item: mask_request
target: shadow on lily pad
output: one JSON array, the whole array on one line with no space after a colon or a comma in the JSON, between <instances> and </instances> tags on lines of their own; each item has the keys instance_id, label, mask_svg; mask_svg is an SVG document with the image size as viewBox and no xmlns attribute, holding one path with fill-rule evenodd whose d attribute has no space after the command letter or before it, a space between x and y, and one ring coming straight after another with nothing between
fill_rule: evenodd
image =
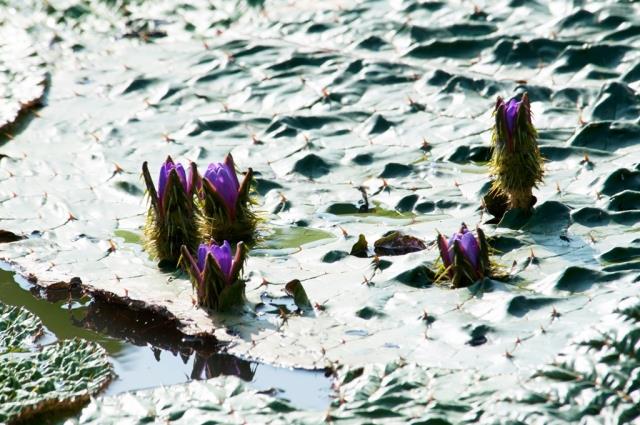
<instances>
[{"instance_id":1,"label":"shadow on lily pad","mask_svg":"<svg viewBox=\"0 0 640 425\"><path fill-rule=\"evenodd\" d=\"M547 201L534 208L530 216L528 213L520 209L512 209L507 211L498 225L500 227L515 229L520 229L535 234L561 234L567 230L571 223L571 211L569 207L562 203L557 201Z\"/></svg>"}]
</instances>

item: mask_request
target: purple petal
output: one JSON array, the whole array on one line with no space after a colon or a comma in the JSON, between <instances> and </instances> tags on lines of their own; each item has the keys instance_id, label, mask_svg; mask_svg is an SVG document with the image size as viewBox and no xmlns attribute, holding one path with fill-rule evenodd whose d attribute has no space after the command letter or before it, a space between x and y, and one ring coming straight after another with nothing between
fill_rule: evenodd
<instances>
[{"instance_id":1,"label":"purple petal","mask_svg":"<svg viewBox=\"0 0 640 425\"><path fill-rule=\"evenodd\" d=\"M477 240L471 232L468 232L463 235L460 241L460 245L466 258L467 258L475 270L477 270L479 264L480 250Z\"/></svg>"},{"instance_id":2,"label":"purple petal","mask_svg":"<svg viewBox=\"0 0 640 425\"><path fill-rule=\"evenodd\" d=\"M507 102L505 111L505 115L507 130L511 136L514 134L517 118L518 111L520 106L521 102L516 100L514 97Z\"/></svg>"},{"instance_id":3,"label":"purple petal","mask_svg":"<svg viewBox=\"0 0 640 425\"><path fill-rule=\"evenodd\" d=\"M198 268L201 273L204 271L206 257L209 252L209 250L208 245L204 244L200 244L198 249L197 256L197 264Z\"/></svg>"},{"instance_id":4,"label":"purple petal","mask_svg":"<svg viewBox=\"0 0 640 425\"><path fill-rule=\"evenodd\" d=\"M458 233L455 233L449 238L448 243L448 247L451 248L456 240L458 239L459 241Z\"/></svg>"},{"instance_id":5,"label":"purple petal","mask_svg":"<svg viewBox=\"0 0 640 425\"><path fill-rule=\"evenodd\" d=\"M158 186L158 196L161 203L165 196L166 187L169 177L174 170L177 174L180 181L185 190L189 193L190 184L187 178L186 173L184 168L181 163L175 164L169 156L166 161L161 165Z\"/></svg>"},{"instance_id":6,"label":"purple petal","mask_svg":"<svg viewBox=\"0 0 640 425\"><path fill-rule=\"evenodd\" d=\"M448 247L449 258L451 263L455 262L454 261L454 248L455 242L460 242L462 239L465 233L459 232L458 233L454 233L449 240ZM462 227L461 230L462 232Z\"/></svg>"},{"instance_id":7,"label":"purple petal","mask_svg":"<svg viewBox=\"0 0 640 425\"><path fill-rule=\"evenodd\" d=\"M229 280L232 266L232 253L231 248L229 242L225 240L222 246L218 246L214 244L210 245L211 252L226 279Z\"/></svg>"},{"instance_id":8,"label":"purple petal","mask_svg":"<svg viewBox=\"0 0 640 425\"><path fill-rule=\"evenodd\" d=\"M232 157L229 153L225 158L224 160L224 164L226 167L229 173L233 178L234 183L236 188L239 189L240 185L240 184L237 177L235 169L235 165Z\"/></svg>"},{"instance_id":9,"label":"purple petal","mask_svg":"<svg viewBox=\"0 0 640 425\"><path fill-rule=\"evenodd\" d=\"M238 195L238 186L236 183L237 180L233 172L232 172L224 165L221 174L223 183L221 182L217 188L221 194L232 210L234 211Z\"/></svg>"},{"instance_id":10,"label":"purple petal","mask_svg":"<svg viewBox=\"0 0 640 425\"><path fill-rule=\"evenodd\" d=\"M226 164L216 163L211 163L205 173L204 178L210 181L227 205L228 209L234 212L238 196L238 190L239 188L237 178L235 175L235 171L230 169Z\"/></svg>"},{"instance_id":11,"label":"purple petal","mask_svg":"<svg viewBox=\"0 0 640 425\"><path fill-rule=\"evenodd\" d=\"M239 182L236 174L234 169L230 166L227 164L223 164L222 166L224 170L226 175L226 179L231 182L231 186L235 189L236 193L239 188Z\"/></svg>"},{"instance_id":12,"label":"purple petal","mask_svg":"<svg viewBox=\"0 0 640 425\"><path fill-rule=\"evenodd\" d=\"M203 176L203 178L204 178L210 181L214 181L218 173L219 164L215 163L210 163L205 172Z\"/></svg>"},{"instance_id":13,"label":"purple petal","mask_svg":"<svg viewBox=\"0 0 640 425\"><path fill-rule=\"evenodd\" d=\"M169 164L170 163L167 162L163 163L160 169L159 181L158 186L158 195L160 200L162 200L164 196L164 193L166 185L168 173L168 169L167 168Z\"/></svg>"},{"instance_id":14,"label":"purple petal","mask_svg":"<svg viewBox=\"0 0 640 425\"><path fill-rule=\"evenodd\" d=\"M194 164L192 163L191 162L186 178L186 190L188 194L192 193L192 189L193 183L192 178L193 180L193 168Z\"/></svg>"},{"instance_id":15,"label":"purple petal","mask_svg":"<svg viewBox=\"0 0 640 425\"><path fill-rule=\"evenodd\" d=\"M177 163L175 167L176 170L180 181L186 192L187 190L188 192L188 186L186 174L184 168L181 163Z\"/></svg>"},{"instance_id":16,"label":"purple petal","mask_svg":"<svg viewBox=\"0 0 640 425\"><path fill-rule=\"evenodd\" d=\"M452 263L452 253L449 248L451 246L447 242L446 238L443 235L439 234L437 240L441 258L445 267L449 267Z\"/></svg>"}]
</instances>

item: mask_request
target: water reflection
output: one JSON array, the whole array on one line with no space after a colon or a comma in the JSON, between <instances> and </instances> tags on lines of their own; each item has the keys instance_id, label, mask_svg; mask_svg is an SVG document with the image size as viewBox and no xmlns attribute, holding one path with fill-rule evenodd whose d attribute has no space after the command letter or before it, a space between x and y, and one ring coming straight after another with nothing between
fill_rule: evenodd
<instances>
[{"instance_id":1,"label":"water reflection","mask_svg":"<svg viewBox=\"0 0 640 425\"><path fill-rule=\"evenodd\" d=\"M231 375L236 376L245 381L253 381L257 366L254 366L249 362L238 359L237 357L226 354L214 354L207 357L196 353L193 364L191 379L200 380L214 378L222 375L227 376Z\"/></svg>"},{"instance_id":2,"label":"water reflection","mask_svg":"<svg viewBox=\"0 0 640 425\"><path fill-rule=\"evenodd\" d=\"M220 376L236 376L248 382L252 381L255 373L255 367L249 362L228 354L219 353L221 347L213 340L200 338L185 339L183 335L177 329L175 321L154 315L144 311L134 312L119 305L95 300L88 305L85 316L79 320L72 317L72 322L76 326L110 336L140 347L149 347L156 362L162 363L163 356L169 356L176 360L181 359L183 366L190 367L189 379L196 380L208 379ZM181 366L182 373L187 372Z\"/></svg>"},{"instance_id":3,"label":"water reflection","mask_svg":"<svg viewBox=\"0 0 640 425\"><path fill-rule=\"evenodd\" d=\"M221 347L212 340L200 338L185 338L171 320L144 312L133 312L121 306L83 297L81 291L62 289L44 292L20 277L16 277L9 271L0 270L0 301L7 304L23 306L38 316L49 332L39 342L43 344L51 343L58 339L65 339L77 337L98 342L108 351L117 377L106 389L105 394L110 395L130 391L225 376L235 376L245 381L252 387L261 391L271 390L272 394L289 400L299 408L323 410L330 404L331 384L322 371L309 371L281 368L249 361L220 352Z\"/></svg>"}]
</instances>

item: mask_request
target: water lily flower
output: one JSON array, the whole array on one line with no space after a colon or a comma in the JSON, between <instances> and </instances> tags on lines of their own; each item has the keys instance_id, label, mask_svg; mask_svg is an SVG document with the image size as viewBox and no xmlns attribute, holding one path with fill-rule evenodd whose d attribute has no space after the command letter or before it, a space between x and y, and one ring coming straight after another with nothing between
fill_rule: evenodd
<instances>
[{"instance_id":1,"label":"water lily flower","mask_svg":"<svg viewBox=\"0 0 640 425\"><path fill-rule=\"evenodd\" d=\"M202 210L202 216L200 224L201 233L207 238L218 240L228 240L235 241L240 240L249 241L253 239L257 223L257 218L251 207L253 203L250 194L250 190L253 179L253 171L249 168L241 182L239 181L232 156L228 154L222 163L211 163L204 174L199 188Z\"/></svg>"},{"instance_id":2,"label":"water lily flower","mask_svg":"<svg viewBox=\"0 0 640 425\"><path fill-rule=\"evenodd\" d=\"M171 157L167 158L161 166L158 181L157 191L148 169L147 161L142 166L143 176L151 202L144 231L145 237L145 247L152 256L162 261L177 264L180 255L181 246L185 245L194 250L198 240L197 215L197 209L194 202L195 188L199 179L195 164L191 163L187 174L183 165L173 161Z\"/></svg>"},{"instance_id":3,"label":"water lily flower","mask_svg":"<svg viewBox=\"0 0 640 425\"><path fill-rule=\"evenodd\" d=\"M522 103L522 101L519 101L515 98L511 98L506 104L505 109L504 107L505 119L508 133L510 137L512 137L515 129L516 121L519 107Z\"/></svg>"},{"instance_id":4,"label":"water lily flower","mask_svg":"<svg viewBox=\"0 0 640 425\"><path fill-rule=\"evenodd\" d=\"M455 233L448 239L442 234L438 234L437 241L441 259L444 265L444 273L453 283L455 287L467 286L472 283L482 278L491 272L491 265L489 261L489 249L483 231L477 227L477 238L472 232L468 230L467 226L463 223L459 231Z\"/></svg>"},{"instance_id":5,"label":"water lily flower","mask_svg":"<svg viewBox=\"0 0 640 425\"><path fill-rule=\"evenodd\" d=\"M542 180L544 172L543 161L537 142L537 132L532 122L531 107L527 93L524 93L519 100L514 97L506 102L498 96L494 111L495 122L492 133L492 157L490 163L491 174L495 177L492 184L492 198L504 198L508 208L519 208L528 212L535 202L532 191ZM494 204L490 198L485 204Z\"/></svg>"},{"instance_id":6,"label":"water lily flower","mask_svg":"<svg viewBox=\"0 0 640 425\"><path fill-rule=\"evenodd\" d=\"M201 274L204 273L206 260L209 255L213 258L225 279L228 283L230 280L230 274L232 269L233 257L230 245L228 241L224 241L223 245L219 246L214 243L206 244L201 244L198 249L197 256L197 262L198 270Z\"/></svg>"},{"instance_id":7,"label":"water lily flower","mask_svg":"<svg viewBox=\"0 0 640 425\"><path fill-rule=\"evenodd\" d=\"M240 185L236 173L232 157L228 155L223 163L211 163L208 167L203 177L204 181L212 186L211 190L216 192L222 199L227 210L230 218L235 218L237 202L239 194Z\"/></svg>"},{"instance_id":8,"label":"water lily flower","mask_svg":"<svg viewBox=\"0 0 640 425\"><path fill-rule=\"evenodd\" d=\"M514 151L514 145L517 133L517 124L520 119L531 126L531 118L529 101L526 92L519 101L515 96L506 102L500 97L498 97L495 108L496 126L500 127L502 131L504 140L510 152Z\"/></svg>"},{"instance_id":9,"label":"water lily flower","mask_svg":"<svg viewBox=\"0 0 640 425\"><path fill-rule=\"evenodd\" d=\"M440 235L438 240L439 248L441 252L441 256L443 261L447 267L451 266L454 261L454 247L456 243L459 243L461 252L476 270L479 264L479 256L480 252L479 245L474 235L468 231L468 228L463 224L459 232L454 233L447 242L445 236Z\"/></svg>"},{"instance_id":10,"label":"water lily flower","mask_svg":"<svg viewBox=\"0 0 640 425\"><path fill-rule=\"evenodd\" d=\"M158 182L158 201L161 206L167 194L167 183L170 176L174 174L176 175L184 190L188 194L192 194L192 184L194 172L190 172L188 177L183 166L181 163L175 164L171 158L167 156L167 160L162 165L160 171ZM194 165L192 162L191 166L193 169Z\"/></svg>"},{"instance_id":11,"label":"water lily flower","mask_svg":"<svg viewBox=\"0 0 640 425\"><path fill-rule=\"evenodd\" d=\"M239 278L246 258L246 250L243 243L239 242L236 246L236 251L234 256L229 242L225 240L221 246L214 241L201 244L198 248L196 258L194 258L186 247L182 247L182 261L186 261L186 269L191 278L194 289L196 290L198 305L217 310L223 310L244 301L244 282Z\"/></svg>"}]
</instances>

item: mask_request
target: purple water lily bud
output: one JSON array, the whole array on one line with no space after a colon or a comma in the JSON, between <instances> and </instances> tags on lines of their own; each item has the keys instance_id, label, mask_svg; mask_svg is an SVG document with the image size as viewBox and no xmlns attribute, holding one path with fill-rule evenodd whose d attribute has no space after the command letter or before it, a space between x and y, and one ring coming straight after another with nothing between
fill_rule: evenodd
<instances>
[{"instance_id":1,"label":"purple water lily bud","mask_svg":"<svg viewBox=\"0 0 640 425\"><path fill-rule=\"evenodd\" d=\"M211 244L210 250L224 276L225 276L228 282L231 278L230 274L232 269L233 257L231 248L229 242L225 240L222 246L218 246L214 244Z\"/></svg>"},{"instance_id":2,"label":"purple water lily bud","mask_svg":"<svg viewBox=\"0 0 640 425\"><path fill-rule=\"evenodd\" d=\"M239 192L240 185L236 174L233 162L230 156L227 156L224 163L211 163L204 174L203 178L209 181L216 191L223 199L229 212L234 215Z\"/></svg>"},{"instance_id":3,"label":"purple water lily bud","mask_svg":"<svg viewBox=\"0 0 640 425\"><path fill-rule=\"evenodd\" d=\"M495 269L489 258L490 248L488 244L484 233L479 226L475 232L470 231L464 223L459 230L449 238L439 233L437 237L437 243L441 259L444 267L440 267L439 272L435 272L437 280L444 279L449 280L454 288L459 288L468 286L487 276L494 276Z\"/></svg>"},{"instance_id":4,"label":"purple water lily bud","mask_svg":"<svg viewBox=\"0 0 640 425\"><path fill-rule=\"evenodd\" d=\"M456 242L458 242L464 256L476 271L480 265L480 247L476 238L468 229L464 223L461 227L459 232L453 234L447 242L446 238L443 235L439 234L437 241L442 261L446 268L450 267L454 262L454 247Z\"/></svg>"},{"instance_id":5,"label":"purple water lily bud","mask_svg":"<svg viewBox=\"0 0 640 425\"><path fill-rule=\"evenodd\" d=\"M497 128L500 128L502 133L500 141L508 146L510 152L514 150L515 143L519 143L517 140L517 129L519 117L524 113L530 125L531 123L530 111L528 98L525 92L520 100L512 98L506 102L500 97L498 97L495 109Z\"/></svg>"},{"instance_id":6,"label":"purple water lily bud","mask_svg":"<svg viewBox=\"0 0 640 425\"><path fill-rule=\"evenodd\" d=\"M162 203L166 195L166 190L168 179L172 172L176 173L181 183L187 194L191 194L192 182L192 173L189 173L188 177L182 164L180 163L175 164L171 157L167 157L166 161L161 165L158 186L158 192L159 202Z\"/></svg>"},{"instance_id":7,"label":"purple water lily bud","mask_svg":"<svg viewBox=\"0 0 640 425\"><path fill-rule=\"evenodd\" d=\"M241 275L247 253L243 242L237 242L234 255L229 242L225 240L221 245L212 240L211 242L200 244L197 250L197 255L194 257L185 245L181 245L181 259L190 278L193 287L196 291L198 305L204 307L216 310L224 310L240 305L245 302L244 291L245 285Z\"/></svg>"},{"instance_id":8,"label":"purple water lily bud","mask_svg":"<svg viewBox=\"0 0 640 425\"><path fill-rule=\"evenodd\" d=\"M204 273L206 262L208 255L213 260L215 260L226 281L230 283L233 263L234 259L230 245L228 241L224 241L222 245L218 245L214 242L210 242L209 244L201 244L198 249L197 256L197 266L200 273Z\"/></svg>"}]
</instances>

